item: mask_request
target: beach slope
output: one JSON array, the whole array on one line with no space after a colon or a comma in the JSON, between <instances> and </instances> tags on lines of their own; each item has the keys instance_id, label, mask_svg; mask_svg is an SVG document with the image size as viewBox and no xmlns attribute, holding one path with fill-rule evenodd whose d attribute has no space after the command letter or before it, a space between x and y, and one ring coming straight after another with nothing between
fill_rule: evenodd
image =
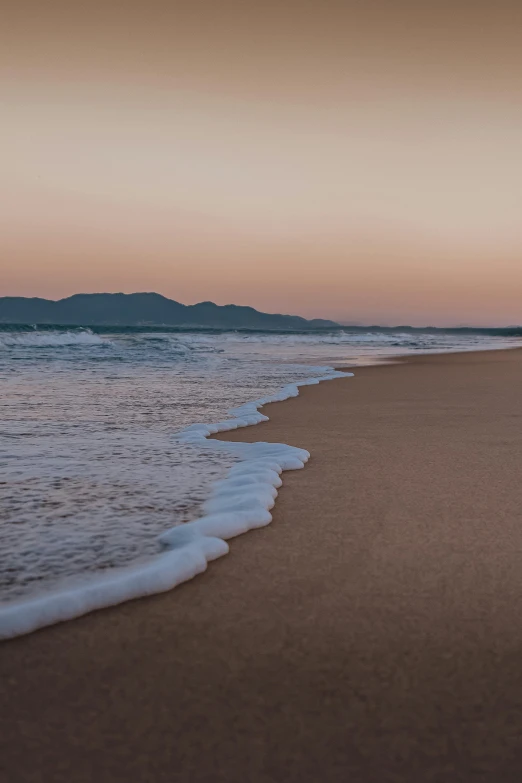
<instances>
[{"instance_id":1,"label":"beach slope","mask_svg":"<svg viewBox=\"0 0 522 783\"><path fill-rule=\"evenodd\" d=\"M11 783L64 782L309 783L411 783L475 781L518 783L522 780L522 350L421 357L392 365L356 369L355 377L303 388L299 398L269 406L269 423L219 436L230 440L283 442L308 449L313 455L305 470L286 473L270 526L231 541L231 554L213 563L205 574L167 594L133 602L5 643L0 648L2 687L0 779Z\"/></svg>"}]
</instances>

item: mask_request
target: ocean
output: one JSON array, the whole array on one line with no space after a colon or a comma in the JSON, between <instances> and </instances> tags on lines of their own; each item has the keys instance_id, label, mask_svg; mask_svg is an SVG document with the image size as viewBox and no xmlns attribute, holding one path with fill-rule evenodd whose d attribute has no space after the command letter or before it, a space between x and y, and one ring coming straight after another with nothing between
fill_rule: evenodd
<instances>
[{"instance_id":1,"label":"ocean","mask_svg":"<svg viewBox=\"0 0 522 783\"><path fill-rule=\"evenodd\" d=\"M0 327L0 392L2 412L0 426L0 635L13 635L119 600L168 588L204 569L207 561L226 552L225 538L269 521L282 469L302 467L308 455L295 445L244 447L205 440L209 432L256 423L264 418L257 410L260 401L297 395L297 384L336 376L335 367L356 366L410 353L490 349L522 344L522 336L514 331L401 331L350 329L301 333L223 332L216 330ZM207 519L203 549L192 546L196 531L201 545L202 519Z\"/></svg>"}]
</instances>

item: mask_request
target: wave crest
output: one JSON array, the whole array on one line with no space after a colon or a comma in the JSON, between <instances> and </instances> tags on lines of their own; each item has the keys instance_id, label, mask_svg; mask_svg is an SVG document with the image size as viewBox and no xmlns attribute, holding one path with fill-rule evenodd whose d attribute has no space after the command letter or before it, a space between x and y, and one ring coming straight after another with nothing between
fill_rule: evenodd
<instances>
[{"instance_id":1,"label":"wave crest","mask_svg":"<svg viewBox=\"0 0 522 783\"><path fill-rule=\"evenodd\" d=\"M88 330L76 331L53 332L41 331L27 332L16 334L0 335L0 348L31 347L37 348L46 347L89 346L94 346L111 344L110 340L99 336Z\"/></svg>"}]
</instances>

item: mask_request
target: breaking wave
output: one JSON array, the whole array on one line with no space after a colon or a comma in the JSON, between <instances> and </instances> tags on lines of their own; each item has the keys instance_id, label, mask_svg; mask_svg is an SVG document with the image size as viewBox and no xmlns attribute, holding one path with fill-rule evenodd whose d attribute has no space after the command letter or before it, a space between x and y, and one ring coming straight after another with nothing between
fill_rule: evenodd
<instances>
[{"instance_id":1,"label":"breaking wave","mask_svg":"<svg viewBox=\"0 0 522 783\"><path fill-rule=\"evenodd\" d=\"M40 331L16 333L11 332L9 333L0 334L0 348L27 347L58 347L81 346L99 346L110 345L111 341L107 338L103 338L89 330L89 329L78 331L65 331L61 332L45 331Z\"/></svg>"}]
</instances>

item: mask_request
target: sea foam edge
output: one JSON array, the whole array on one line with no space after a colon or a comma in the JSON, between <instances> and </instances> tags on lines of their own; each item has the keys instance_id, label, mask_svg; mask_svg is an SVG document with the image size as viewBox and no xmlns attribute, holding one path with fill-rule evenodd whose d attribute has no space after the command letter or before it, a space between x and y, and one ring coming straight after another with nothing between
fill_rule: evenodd
<instances>
[{"instance_id":1,"label":"sea foam edge","mask_svg":"<svg viewBox=\"0 0 522 783\"><path fill-rule=\"evenodd\" d=\"M203 516L190 522L171 528L158 537L163 550L152 560L143 564L116 568L101 576L32 598L6 604L0 608L0 639L4 640L24 635L45 627L76 618L93 611L122 603L137 598L165 592L205 571L209 562L229 553L227 540L250 530L268 525L272 520L271 512L282 482L281 475L284 471L302 469L310 456L308 451L287 444L259 442L251 443L208 440L210 435L258 424L270 419L258 409L265 405L298 396L300 387L338 378L352 377L354 373L332 370L329 374L286 385L274 394L245 404L228 412L231 418L212 424L191 424L174 436L177 440L215 451L222 451L238 457L240 461L229 470L226 477L213 485L211 494L202 506Z\"/></svg>"}]
</instances>

